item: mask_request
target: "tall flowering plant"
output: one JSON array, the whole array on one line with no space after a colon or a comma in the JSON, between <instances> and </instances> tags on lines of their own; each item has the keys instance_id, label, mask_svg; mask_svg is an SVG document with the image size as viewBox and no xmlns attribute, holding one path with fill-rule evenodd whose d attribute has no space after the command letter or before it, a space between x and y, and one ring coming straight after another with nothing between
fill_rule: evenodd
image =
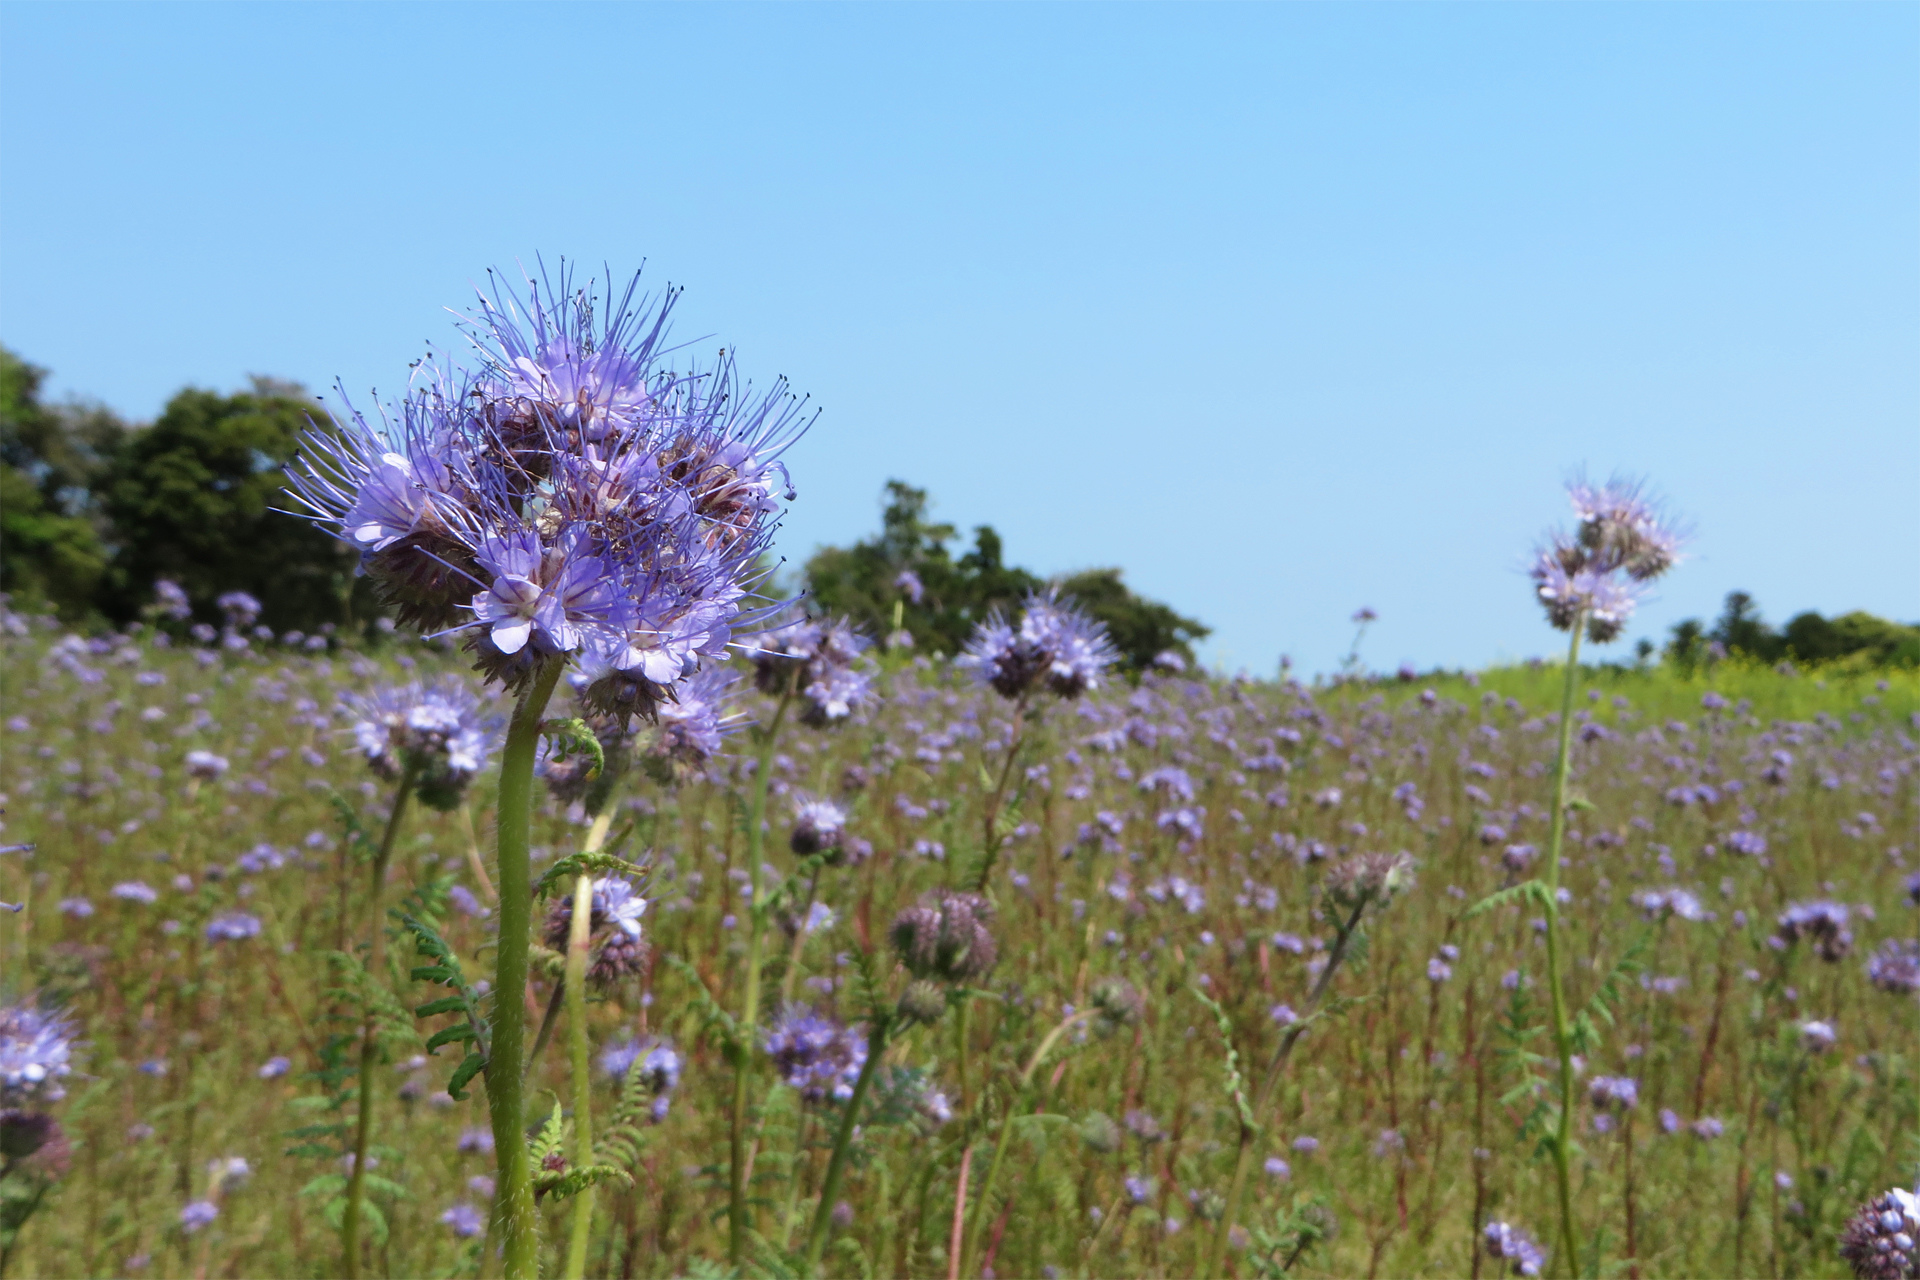
<instances>
[{"instance_id":1,"label":"tall flowering plant","mask_svg":"<svg viewBox=\"0 0 1920 1280\"><path fill-rule=\"evenodd\" d=\"M1635 483L1616 481L1595 487L1582 481L1568 487L1577 522L1573 533L1556 532L1537 550L1531 570L1535 593L1552 626L1569 634L1554 776L1549 838L1540 878L1511 888L1477 908L1523 893L1544 912L1552 1038L1558 1063L1556 1125L1548 1144L1554 1165L1560 1222L1560 1248L1569 1268L1577 1266L1570 1176L1574 1090L1575 1027L1565 993L1560 887L1561 851L1565 835L1575 687L1582 638L1604 644L1620 636L1648 585L1667 572L1677 561L1682 538Z\"/></svg>"},{"instance_id":2,"label":"tall flowering plant","mask_svg":"<svg viewBox=\"0 0 1920 1280\"><path fill-rule=\"evenodd\" d=\"M759 623L757 588L781 501L793 497L779 454L804 430L800 404L781 382L759 394L742 384L726 354L710 367L679 370L668 366L667 323L674 298L640 295L637 276L621 290L578 287L563 269L557 279L528 279L522 296L493 280L462 327L472 350L464 362L433 353L417 366L410 393L372 420L356 410L306 435L291 490L303 513L362 551L362 567L402 621L425 630L459 635L479 672L517 695L502 754L498 809L499 944L485 1079L499 1168L497 1206L509 1277L534 1275L538 1248L521 1079L532 896L529 852L533 773L549 700L562 675L571 671L589 708L623 720L655 717L707 663L723 658L736 630Z\"/></svg>"}]
</instances>

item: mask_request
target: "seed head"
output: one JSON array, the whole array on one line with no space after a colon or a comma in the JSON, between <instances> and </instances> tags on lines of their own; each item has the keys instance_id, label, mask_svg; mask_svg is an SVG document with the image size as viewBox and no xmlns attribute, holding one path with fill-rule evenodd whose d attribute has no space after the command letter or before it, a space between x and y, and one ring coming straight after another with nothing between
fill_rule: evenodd
<instances>
[{"instance_id":1,"label":"seed head","mask_svg":"<svg viewBox=\"0 0 1920 1280\"><path fill-rule=\"evenodd\" d=\"M916 977L951 984L965 984L984 977L997 962L997 947L989 927L993 919L992 905L980 895L938 889L925 895L917 906L905 909L896 917L888 936L905 967Z\"/></svg>"},{"instance_id":2,"label":"seed head","mask_svg":"<svg viewBox=\"0 0 1920 1280\"><path fill-rule=\"evenodd\" d=\"M1353 856L1334 866L1327 876L1326 890L1329 900L1338 908L1349 911L1364 905L1386 905L1394 896L1414 883L1414 860L1405 853L1374 853Z\"/></svg>"}]
</instances>

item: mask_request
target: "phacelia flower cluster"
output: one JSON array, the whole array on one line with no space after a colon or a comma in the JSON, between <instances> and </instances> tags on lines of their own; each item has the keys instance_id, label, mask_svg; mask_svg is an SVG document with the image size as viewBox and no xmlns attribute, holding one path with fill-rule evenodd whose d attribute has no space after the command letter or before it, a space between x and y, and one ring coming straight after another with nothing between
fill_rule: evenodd
<instances>
[{"instance_id":1,"label":"phacelia flower cluster","mask_svg":"<svg viewBox=\"0 0 1920 1280\"><path fill-rule=\"evenodd\" d=\"M1920 1198L1903 1188L1894 1188L1862 1205L1843 1230L1839 1252L1859 1280L1909 1280L1920 1273L1920 1255L1916 1255L1916 1239L1920 1239Z\"/></svg>"},{"instance_id":2,"label":"phacelia flower cluster","mask_svg":"<svg viewBox=\"0 0 1920 1280\"><path fill-rule=\"evenodd\" d=\"M1829 963L1837 963L1851 951L1853 936L1849 927L1849 910L1845 905L1826 901L1792 904L1777 918L1778 936L1784 944L1791 944L1804 939L1815 948L1821 959Z\"/></svg>"},{"instance_id":3,"label":"phacelia flower cluster","mask_svg":"<svg viewBox=\"0 0 1920 1280\"><path fill-rule=\"evenodd\" d=\"M63 1080L71 1073L73 1026L58 1013L48 1012L28 1003L0 1009L0 1103L12 1106L33 1102L55 1101L64 1096Z\"/></svg>"},{"instance_id":4,"label":"phacelia flower cluster","mask_svg":"<svg viewBox=\"0 0 1920 1280\"><path fill-rule=\"evenodd\" d=\"M1500 1221L1490 1221L1484 1231L1485 1246L1489 1256L1509 1262L1512 1275L1528 1277L1541 1275L1547 1256L1546 1251L1522 1229Z\"/></svg>"},{"instance_id":5,"label":"phacelia flower cluster","mask_svg":"<svg viewBox=\"0 0 1920 1280\"><path fill-rule=\"evenodd\" d=\"M1537 553L1531 572L1536 594L1554 628L1566 631L1583 624L1590 639L1599 644L1616 639L1630 619L1645 585L1668 571L1679 557L1680 537L1634 483L1615 481L1598 487L1579 481L1568 487L1578 523L1573 537L1556 532Z\"/></svg>"},{"instance_id":6,"label":"phacelia flower cluster","mask_svg":"<svg viewBox=\"0 0 1920 1280\"><path fill-rule=\"evenodd\" d=\"M304 513L362 552L362 566L403 622L423 629L464 632L477 667L491 680L519 689L553 663L571 664L584 678L586 699L608 715L647 717L707 660L722 658L737 629L759 623L751 600L782 496L793 496L777 457L802 429L798 405L781 383L760 395L741 385L728 357L709 369L672 370L665 363L671 294L658 302L637 295L638 280L602 299L591 284L577 289L563 269L557 284L529 279L525 301L495 285L466 326L477 367L432 356L417 369L414 389L375 423L356 411L306 435L291 489Z\"/></svg>"},{"instance_id":7,"label":"phacelia flower cluster","mask_svg":"<svg viewBox=\"0 0 1920 1280\"><path fill-rule=\"evenodd\" d=\"M339 704L356 746L378 777L394 782L412 770L416 795L429 806L446 812L456 806L470 781L485 768L488 758L500 741L503 717L489 712L481 698L459 678L445 677L434 680L379 687L366 694L343 694Z\"/></svg>"},{"instance_id":8,"label":"phacelia flower cluster","mask_svg":"<svg viewBox=\"0 0 1920 1280\"><path fill-rule=\"evenodd\" d=\"M858 1028L847 1026L795 1004L781 1012L764 1041L764 1049L787 1085L798 1089L807 1100L817 1102L829 1097L839 1101L849 1100L868 1051L867 1038Z\"/></svg>"},{"instance_id":9,"label":"phacelia flower cluster","mask_svg":"<svg viewBox=\"0 0 1920 1280\"><path fill-rule=\"evenodd\" d=\"M744 644L754 660L756 685L763 692L777 696L790 693L801 698L800 719L805 723L819 728L844 719L874 699L871 678L860 662L870 642L845 619L800 619L772 628Z\"/></svg>"},{"instance_id":10,"label":"phacelia flower cluster","mask_svg":"<svg viewBox=\"0 0 1920 1280\"><path fill-rule=\"evenodd\" d=\"M997 945L990 928L994 915L991 904L981 895L937 889L923 896L919 904L899 912L889 931L889 938L903 965L915 978L949 984L965 984L987 976L997 962Z\"/></svg>"},{"instance_id":11,"label":"phacelia flower cluster","mask_svg":"<svg viewBox=\"0 0 1920 1280\"><path fill-rule=\"evenodd\" d=\"M1050 592L1029 594L1018 628L996 613L977 627L956 662L1007 699L1019 699L1043 690L1069 700L1098 687L1103 673L1118 658L1103 626Z\"/></svg>"},{"instance_id":12,"label":"phacelia flower cluster","mask_svg":"<svg viewBox=\"0 0 1920 1280\"><path fill-rule=\"evenodd\" d=\"M648 955L640 922L649 902L625 878L610 876L594 880L591 885L592 901L589 924L595 948L587 971L589 982L604 985L639 971ZM546 918L543 941L551 949L562 952L568 947L573 913L573 896L568 892L556 896Z\"/></svg>"},{"instance_id":13,"label":"phacelia flower cluster","mask_svg":"<svg viewBox=\"0 0 1920 1280\"><path fill-rule=\"evenodd\" d=\"M1920 944L1910 939L1889 939L1868 959L1867 974L1871 984L1880 990L1896 995L1911 995L1920 990Z\"/></svg>"}]
</instances>

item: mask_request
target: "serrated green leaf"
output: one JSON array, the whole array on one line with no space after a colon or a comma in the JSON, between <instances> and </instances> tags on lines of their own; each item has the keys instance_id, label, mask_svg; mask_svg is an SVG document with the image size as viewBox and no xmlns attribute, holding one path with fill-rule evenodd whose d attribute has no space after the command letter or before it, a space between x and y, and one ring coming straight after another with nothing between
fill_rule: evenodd
<instances>
[{"instance_id":1,"label":"serrated green leaf","mask_svg":"<svg viewBox=\"0 0 1920 1280\"><path fill-rule=\"evenodd\" d=\"M302 1197L329 1194L336 1194L344 1191L348 1184L348 1179L344 1174L329 1173L316 1176L303 1186L297 1194Z\"/></svg>"},{"instance_id":2,"label":"serrated green leaf","mask_svg":"<svg viewBox=\"0 0 1920 1280\"><path fill-rule=\"evenodd\" d=\"M466 1012L467 1004L463 996L450 996L438 999L417 1007L414 1011L416 1017L423 1018L449 1013Z\"/></svg>"},{"instance_id":3,"label":"serrated green leaf","mask_svg":"<svg viewBox=\"0 0 1920 1280\"><path fill-rule=\"evenodd\" d=\"M465 1100L466 1094L462 1091L470 1080L487 1066L487 1058L482 1054L470 1052L458 1065L450 1078L447 1088L448 1094L456 1100Z\"/></svg>"},{"instance_id":4,"label":"serrated green leaf","mask_svg":"<svg viewBox=\"0 0 1920 1280\"><path fill-rule=\"evenodd\" d=\"M450 1043L476 1040L478 1035L475 1029L470 1023L461 1022L435 1032L426 1042L426 1048L429 1054Z\"/></svg>"}]
</instances>

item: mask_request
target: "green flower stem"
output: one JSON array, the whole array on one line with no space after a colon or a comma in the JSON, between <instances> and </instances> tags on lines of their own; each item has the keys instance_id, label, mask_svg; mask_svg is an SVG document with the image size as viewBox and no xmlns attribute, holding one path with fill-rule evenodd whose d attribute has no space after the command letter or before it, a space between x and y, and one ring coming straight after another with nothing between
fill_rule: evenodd
<instances>
[{"instance_id":1,"label":"green flower stem","mask_svg":"<svg viewBox=\"0 0 1920 1280\"><path fill-rule=\"evenodd\" d=\"M365 1195L365 1173L372 1126L374 1094L370 1081L377 1063L377 1042L372 1008L364 1012L362 1045L356 1085L357 1113L352 1168L347 1189L347 1200L342 1220L343 1274L350 1280L357 1280L360 1268L360 1231ZM403 770L371 872L369 914L372 923L368 972L371 980L378 981L385 966L385 924L382 911L385 882L393 848L417 777L417 769L410 764Z\"/></svg>"},{"instance_id":2,"label":"green flower stem","mask_svg":"<svg viewBox=\"0 0 1920 1280\"><path fill-rule=\"evenodd\" d=\"M1287 1030L1264 1076L1251 1110L1256 1125L1241 1124L1234 1176L1214 1238L1204 1276L1222 1275L1232 1226L1235 1222L1253 1163L1259 1154L1263 1126L1284 1068L1309 1019L1322 1002L1334 976L1341 965L1369 900L1362 898L1339 929L1326 966L1311 991L1302 1018Z\"/></svg>"},{"instance_id":3,"label":"green flower stem","mask_svg":"<svg viewBox=\"0 0 1920 1280\"><path fill-rule=\"evenodd\" d=\"M1570 1025L1561 973L1559 904L1558 895L1562 843L1566 825L1567 787L1572 735L1572 713L1582 631L1586 615L1575 615L1571 631L1560 720L1549 839L1545 855L1546 919L1546 945L1554 1043L1559 1065L1559 1112L1552 1150L1560 1218L1561 1247L1568 1277L1578 1276L1578 1255L1573 1219L1569 1168L1574 1084Z\"/></svg>"},{"instance_id":4,"label":"green flower stem","mask_svg":"<svg viewBox=\"0 0 1920 1280\"><path fill-rule=\"evenodd\" d=\"M1064 1033L1092 1017L1097 1010L1085 1009L1071 1015L1049 1031L1029 1061L1008 1104L985 1177L981 1184L963 1254L961 1273L967 1276L976 1274L981 1230L990 1216L991 1195L1007 1148L1012 1125L1018 1111L1018 1104L1039 1066Z\"/></svg>"},{"instance_id":5,"label":"green flower stem","mask_svg":"<svg viewBox=\"0 0 1920 1280\"><path fill-rule=\"evenodd\" d=\"M983 856L974 891L985 892L996 863L999 843L995 835L1001 808L1014 766L1025 743L1025 716L1029 698L1023 693L1014 707L1009 747L995 787L986 804L983 817Z\"/></svg>"},{"instance_id":6,"label":"green flower stem","mask_svg":"<svg viewBox=\"0 0 1920 1280\"><path fill-rule=\"evenodd\" d=\"M732 1047L735 1069L730 1138L729 1258L736 1267L744 1262L747 1239L746 1204L749 1161L747 1113L759 1015L761 956L765 925L761 891L765 816L774 748L794 691L791 679L768 726L760 734L748 828L747 851L750 878L749 931L742 1009L736 1041Z\"/></svg>"},{"instance_id":7,"label":"green flower stem","mask_svg":"<svg viewBox=\"0 0 1920 1280\"><path fill-rule=\"evenodd\" d=\"M595 1163L591 1121L591 1047L588 1033L585 994L591 940L592 874L584 872L576 877L569 931L568 951L563 981L569 1030L577 1168ZM592 1219L593 1189L589 1184L575 1194L565 1274L568 1280L580 1280L584 1275ZM582 851L589 853L601 851L611 826L612 812L604 807L595 815Z\"/></svg>"},{"instance_id":8,"label":"green flower stem","mask_svg":"<svg viewBox=\"0 0 1920 1280\"><path fill-rule=\"evenodd\" d=\"M495 1212L500 1219L505 1280L537 1280L539 1265L539 1226L534 1202L527 1142L521 1064L525 1041L525 997L529 960L532 900L530 855L533 772L544 712L565 664L550 657L521 696L512 718L502 756L497 813L497 886L499 894L499 928L493 996L493 1019L490 1061L485 1076L490 1118L496 1146L497 1189Z\"/></svg>"},{"instance_id":9,"label":"green flower stem","mask_svg":"<svg viewBox=\"0 0 1920 1280\"><path fill-rule=\"evenodd\" d=\"M844 1172L850 1140L878 1065L886 1047L890 1022L881 1016L875 1019L869 1033L868 1052L836 1136L809 1236L802 1274L807 1277L815 1277L830 1232L832 1212Z\"/></svg>"}]
</instances>

